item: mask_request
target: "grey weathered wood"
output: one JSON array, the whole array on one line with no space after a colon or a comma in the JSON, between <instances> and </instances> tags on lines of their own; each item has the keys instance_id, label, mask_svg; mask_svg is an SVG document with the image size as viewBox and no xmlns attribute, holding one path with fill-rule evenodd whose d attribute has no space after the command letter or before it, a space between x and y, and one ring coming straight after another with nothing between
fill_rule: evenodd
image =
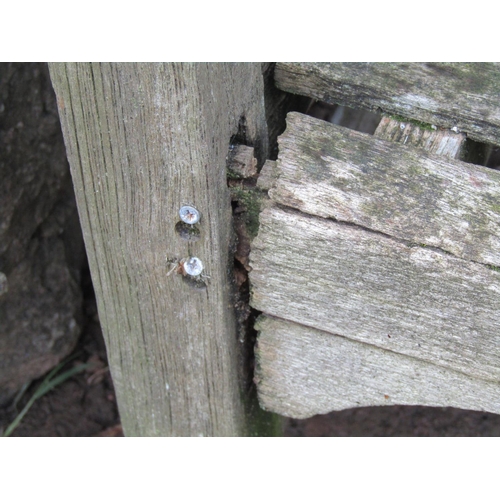
<instances>
[{"instance_id":1,"label":"grey weathered wood","mask_svg":"<svg viewBox=\"0 0 500 500\"><path fill-rule=\"evenodd\" d=\"M257 184L277 203L311 214L269 205L260 216L260 232L252 247L251 260L252 306L276 317L261 316L257 324L258 335L256 380L261 404L268 409L295 419L358 406L405 404L455 407L500 413L498 398L500 390L500 338L494 328L500 317L496 311L500 290L500 274L486 266L458 259L437 248L424 248L429 241L467 257L498 264L498 209L500 177L490 178L488 170L445 159L458 157L466 136L448 130L424 130L417 124L384 117L375 132L377 139L293 113L288 116L286 133L279 139L280 151L277 163L265 163ZM372 231L344 223L318 219L317 215L368 226ZM474 184L485 174L488 181L484 193ZM460 227L475 220L469 232L460 233ZM481 223L487 223L490 235L477 230ZM396 238L377 233L372 230L393 234ZM370 203L379 209L367 211Z\"/></svg>"},{"instance_id":2,"label":"grey weathered wood","mask_svg":"<svg viewBox=\"0 0 500 500\"><path fill-rule=\"evenodd\" d=\"M122 421L126 435L240 435L248 432L248 417L246 413L231 292L231 212L225 165L230 138L237 132L239 120L246 123L246 137L264 157L267 148L261 64L50 64L94 284ZM201 211L200 238L196 241L182 239L176 231L179 207L190 203ZM210 278L205 282L192 282L177 273L168 273L172 263L193 255L201 259Z\"/></svg>"},{"instance_id":3,"label":"grey weathered wood","mask_svg":"<svg viewBox=\"0 0 500 500\"><path fill-rule=\"evenodd\" d=\"M277 87L286 91L311 97L330 103L337 103L355 107L365 107L372 110L394 113L435 125L450 128L456 127L478 141L500 145L500 63L277 63L274 76Z\"/></svg>"},{"instance_id":4,"label":"grey weathered wood","mask_svg":"<svg viewBox=\"0 0 500 500\"><path fill-rule=\"evenodd\" d=\"M484 265L466 261L433 249L416 246L355 226L268 206L260 215L260 230L252 245L250 257L252 293L251 306L267 314L363 342L459 371L465 374L487 380L500 382L500 335L497 328L500 323L500 273Z\"/></svg>"},{"instance_id":5,"label":"grey weathered wood","mask_svg":"<svg viewBox=\"0 0 500 500\"><path fill-rule=\"evenodd\" d=\"M437 247L464 258L492 265L500 265L500 172L436 155L423 150L382 140L369 135L347 129L297 113L288 113L286 131L279 139L280 154L277 163L277 176L268 195L277 203L295 208L310 214L348 222L416 243Z\"/></svg>"},{"instance_id":6,"label":"grey weathered wood","mask_svg":"<svg viewBox=\"0 0 500 500\"><path fill-rule=\"evenodd\" d=\"M262 316L255 327L260 330L256 352L257 360L256 378L261 404L269 410L294 418L306 418L313 415L362 406L379 406L400 404L409 405L447 406L500 413L500 384L472 378L463 374L392 352L283 320Z\"/></svg>"},{"instance_id":7,"label":"grey weathered wood","mask_svg":"<svg viewBox=\"0 0 500 500\"><path fill-rule=\"evenodd\" d=\"M271 160L266 160L257 179L257 187L263 190L269 190L272 186L274 182L275 178L276 166L276 162Z\"/></svg>"},{"instance_id":8,"label":"grey weathered wood","mask_svg":"<svg viewBox=\"0 0 500 500\"><path fill-rule=\"evenodd\" d=\"M254 149L255 148L243 145L239 145L232 147L228 155L228 161L227 163L230 177L239 178L241 179L253 177L257 174L257 160L254 155Z\"/></svg>"},{"instance_id":9,"label":"grey weathered wood","mask_svg":"<svg viewBox=\"0 0 500 500\"><path fill-rule=\"evenodd\" d=\"M387 140L425 149L427 152L443 156L448 158L459 159L463 148L465 144L466 136L464 133L458 133L448 130L422 128L419 124L398 120L384 115L381 120L374 133L375 137Z\"/></svg>"}]
</instances>

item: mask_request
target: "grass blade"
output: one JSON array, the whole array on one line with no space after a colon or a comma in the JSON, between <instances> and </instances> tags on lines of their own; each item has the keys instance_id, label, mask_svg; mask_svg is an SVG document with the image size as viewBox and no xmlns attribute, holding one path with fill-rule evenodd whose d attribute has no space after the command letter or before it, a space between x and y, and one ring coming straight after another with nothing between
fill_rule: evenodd
<instances>
[{"instance_id":1,"label":"grass blade","mask_svg":"<svg viewBox=\"0 0 500 500\"><path fill-rule=\"evenodd\" d=\"M20 423L28 411L35 402L38 399L58 385L62 383L74 375L84 370L92 365L89 364L84 364L78 365L66 371L54 378L55 374L68 362L66 361L56 366L45 378L21 411L7 428L1 437L9 437L15 429Z\"/></svg>"}]
</instances>

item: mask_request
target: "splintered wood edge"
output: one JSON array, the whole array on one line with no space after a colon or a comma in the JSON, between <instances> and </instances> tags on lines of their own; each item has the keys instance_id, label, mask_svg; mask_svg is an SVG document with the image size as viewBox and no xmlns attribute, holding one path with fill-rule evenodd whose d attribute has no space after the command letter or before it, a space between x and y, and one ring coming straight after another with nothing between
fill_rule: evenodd
<instances>
[{"instance_id":1,"label":"splintered wood edge","mask_svg":"<svg viewBox=\"0 0 500 500\"><path fill-rule=\"evenodd\" d=\"M479 379L421 360L281 319L272 319L263 315L256 327L260 330L256 352L257 363L256 380L261 404L270 410L293 418L306 418L315 414L361 406L404 404L438 406L452 406L467 409L500 413L497 383ZM377 137L421 148L444 157L458 159L465 141L465 133L446 130L426 130L420 125L389 117L383 117L375 133ZM275 163L262 172L261 186L268 190L272 188L279 174L271 170L278 168ZM306 279L315 279L306 276L307 267L293 270ZM357 370L352 367L361 360L368 366ZM444 123L451 129L456 123ZM272 272L267 276L270 281L274 280ZM321 348L326 342L330 350ZM268 301L262 297L262 303L268 305ZM313 95L305 91L298 91L306 95ZM285 199L280 199L281 203L287 204ZM303 208L293 203L294 208ZM411 114L409 118L419 118ZM281 300L288 300L284 295Z\"/></svg>"},{"instance_id":2,"label":"splintered wood edge","mask_svg":"<svg viewBox=\"0 0 500 500\"><path fill-rule=\"evenodd\" d=\"M496 327L500 322L500 273L480 264L465 261L432 248L408 245L404 242L354 226L319 218L270 205L260 215L260 232L253 242L250 257L251 306L264 313L386 349L462 372L467 375L492 381L500 382L500 338Z\"/></svg>"},{"instance_id":3,"label":"splintered wood edge","mask_svg":"<svg viewBox=\"0 0 500 500\"><path fill-rule=\"evenodd\" d=\"M279 139L280 154L276 166L276 179L268 194L273 201L313 215L351 223L414 243L437 247L465 259L496 266L500 265L500 200L500 172L427 152L422 149L392 142L341 127L292 111L287 117L287 129Z\"/></svg>"},{"instance_id":4,"label":"splintered wood edge","mask_svg":"<svg viewBox=\"0 0 500 500\"><path fill-rule=\"evenodd\" d=\"M429 129L408 121L402 121L387 116L383 116L374 134L375 137L415 147L420 147L431 153L454 159L459 159L461 153L465 143L466 137L465 133L460 133L447 130Z\"/></svg>"},{"instance_id":5,"label":"splintered wood edge","mask_svg":"<svg viewBox=\"0 0 500 500\"><path fill-rule=\"evenodd\" d=\"M254 149L255 148L243 145L237 145L230 152L228 158L228 170L234 175L240 178L251 178L257 174L257 160L254 156Z\"/></svg>"}]
</instances>

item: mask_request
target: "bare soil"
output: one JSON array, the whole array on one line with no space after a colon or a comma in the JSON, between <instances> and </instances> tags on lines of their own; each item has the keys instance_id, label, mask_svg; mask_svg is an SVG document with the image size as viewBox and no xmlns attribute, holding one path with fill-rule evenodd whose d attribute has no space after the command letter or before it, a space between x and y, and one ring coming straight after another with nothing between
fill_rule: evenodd
<instances>
[{"instance_id":1,"label":"bare soil","mask_svg":"<svg viewBox=\"0 0 500 500\"><path fill-rule=\"evenodd\" d=\"M291 437L397 437L451 437L455 436L494 437L500 436L500 415L449 408L435 408L419 406L390 406L386 407L367 407L336 412L325 415L320 415L304 420L287 420L285 435Z\"/></svg>"},{"instance_id":2,"label":"bare soil","mask_svg":"<svg viewBox=\"0 0 500 500\"><path fill-rule=\"evenodd\" d=\"M37 437L123 436L119 418L113 385L108 366L105 346L98 318L96 304L88 269L83 278L85 322L82 335L74 352L75 358L62 371L79 363L91 364L89 368L69 379L35 402L14 432L12 436ZM6 428L16 415L16 408L10 408L0 413L0 425ZM30 388L18 404L17 409L22 409L40 383L41 379L32 383Z\"/></svg>"}]
</instances>

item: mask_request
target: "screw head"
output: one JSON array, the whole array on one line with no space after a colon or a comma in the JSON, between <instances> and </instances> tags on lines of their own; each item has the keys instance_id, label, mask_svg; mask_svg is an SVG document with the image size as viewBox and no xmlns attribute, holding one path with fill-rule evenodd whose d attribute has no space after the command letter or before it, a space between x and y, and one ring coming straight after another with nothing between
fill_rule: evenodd
<instances>
[{"instance_id":1,"label":"screw head","mask_svg":"<svg viewBox=\"0 0 500 500\"><path fill-rule=\"evenodd\" d=\"M191 206L182 206L179 211L179 215L182 221L188 224L195 224L199 221L201 216L200 215L199 211L195 208Z\"/></svg>"},{"instance_id":2,"label":"screw head","mask_svg":"<svg viewBox=\"0 0 500 500\"><path fill-rule=\"evenodd\" d=\"M191 257L183 263L183 267L186 273L191 276L198 276L202 273L203 269L203 265L201 260L199 258L195 257Z\"/></svg>"}]
</instances>

